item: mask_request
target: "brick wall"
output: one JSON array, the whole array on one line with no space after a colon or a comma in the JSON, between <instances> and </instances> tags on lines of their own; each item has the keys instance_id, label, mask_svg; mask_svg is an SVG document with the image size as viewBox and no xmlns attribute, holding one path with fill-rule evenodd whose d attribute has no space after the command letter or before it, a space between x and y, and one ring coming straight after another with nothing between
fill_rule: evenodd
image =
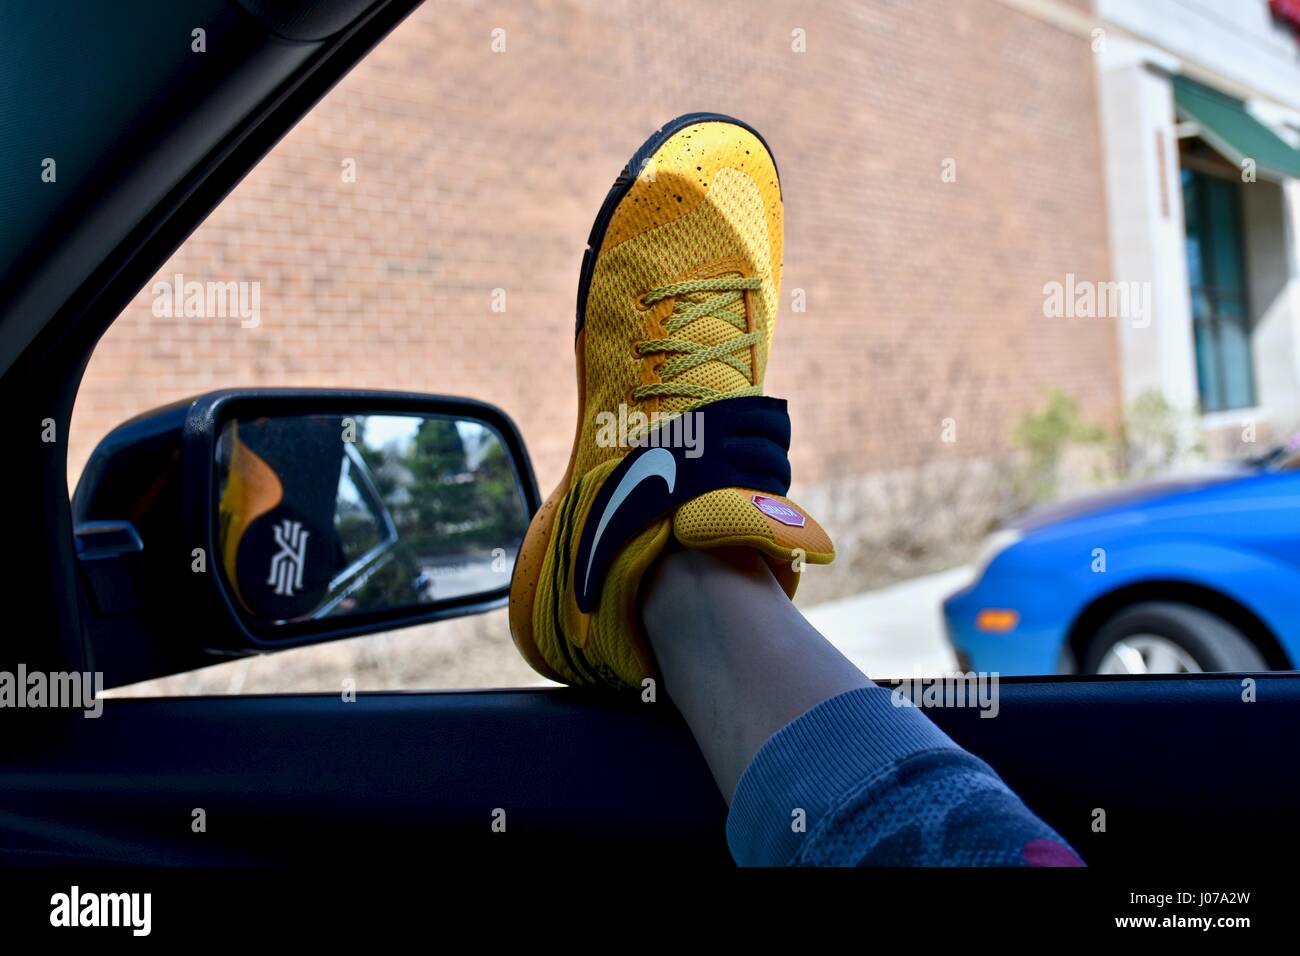
<instances>
[{"instance_id":1,"label":"brick wall","mask_svg":"<svg viewBox=\"0 0 1300 956\"><path fill-rule=\"evenodd\" d=\"M806 484L953 455L979 455L1002 446L1019 417L1055 385L1078 397L1092 420L1114 422L1119 392L1112 329L1104 320L1043 319L1042 285L1067 274L1104 281L1108 262L1093 74L1088 43L990 0L951 3L669 2L570 0L501 5L442 0L419 9L273 150L159 273L161 277L261 283L261 326L245 330L236 319L155 318L146 288L100 342L78 397L69 459L73 480L98 439L117 422L157 404L216 387L266 385L386 387L464 394L497 402L519 421L546 491L562 472L576 410L571 365L574 287L587 231L610 182L633 148L664 120L686 111L713 110L744 117L767 136L780 164L787 206L786 287L767 391L792 399L796 480ZM939 443L943 418L956 419L958 443ZM507 290L507 312L492 312L492 289ZM495 27L506 29L506 52L490 50ZM789 309L794 288L805 290L806 312ZM806 30L806 53L792 51L793 29ZM945 159L956 160L956 183L940 179ZM345 159L356 161L356 182L341 176Z\"/></svg>"}]
</instances>

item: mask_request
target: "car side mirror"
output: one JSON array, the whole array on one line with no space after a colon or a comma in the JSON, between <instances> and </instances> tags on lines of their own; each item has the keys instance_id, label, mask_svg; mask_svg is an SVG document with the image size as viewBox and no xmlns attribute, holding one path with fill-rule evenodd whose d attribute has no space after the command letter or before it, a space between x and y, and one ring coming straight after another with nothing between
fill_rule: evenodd
<instances>
[{"instance_id":1,"label":"car side mirror","mask_svg":"<svg viewBox=\"0 0 1300 956\"><path fill-rule=\"evenodd\" d=\"M207 655L228 655L297 646L488 610L506 603L514 560L540 499L527 454L513 422L497 408L470 400L393 392L297 390L237 390L212 393L128 423L106 438L89 463L74 501L80 563L91 590L96 620L118 635L111 644L122 647L123 614L148 631L160 630L159 607L174 608L169 640L191 634ZM122 660L120 683L196 666L192 654L151 654L137 646L133 661ZM172 501L149 519L137 514L144 490L153 488L152 499ZM97 665L115 651L95 641ZM159 495L157 484L179 486Z\"/></svg>"}]
</instances>

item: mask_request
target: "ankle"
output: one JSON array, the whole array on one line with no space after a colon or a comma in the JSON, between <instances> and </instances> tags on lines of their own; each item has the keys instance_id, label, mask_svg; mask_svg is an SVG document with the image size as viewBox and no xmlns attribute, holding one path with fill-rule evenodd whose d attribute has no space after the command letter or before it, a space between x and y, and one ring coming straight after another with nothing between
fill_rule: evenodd
<instances>
[{"instance_id":1,"label":"ankle","mask_svg":"<svg viewBox=\"0 0 1300 956\"><path fill-rule=\"evenodd\" d=\"M694 633L703 621L719 627L723 617L750 606L779 598L781 604L788 604L788 600L763 556L753 548L733 547L710 549L692 549L671 545L646 573L642 594L642 626L652 642L679 634L688 627Z\"/></svg>"}]
</instances>

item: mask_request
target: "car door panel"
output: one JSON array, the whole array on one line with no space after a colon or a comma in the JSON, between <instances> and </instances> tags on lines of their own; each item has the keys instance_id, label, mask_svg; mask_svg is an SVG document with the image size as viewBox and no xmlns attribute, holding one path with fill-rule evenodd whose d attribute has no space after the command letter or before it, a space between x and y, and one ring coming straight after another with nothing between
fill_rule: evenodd
<instances>
[{"instance_id":1,"label":"car door panel","mask_svg":"<svg viewBox=\"0 0 1300 956\"><path fill-rule=\"evenodd\" d=\"M351 703L335 695L109 699L99 719L72 718L42 747L0 768L0 854L5 862L296 863L336 856L476 861L501 857L543 859L561 844L570 860L727 865L724 801L672 704L569 689L519 691L361 694ZM1243 702L1241 678L1217 676L1196 679L1028 680L1001 683L995 718L961 706L926 711L951 736L990 763L1025 800L1094 864L1163 859L1243 859L1299 846L1300 769L1291 749L1300 706L1295 680L1259 676L1254 703ZM204 810L206 832L191 830L196 809ZM1097 809L1104 810L1105 831L1094 830Z\"/></svg>"}]
</instances>

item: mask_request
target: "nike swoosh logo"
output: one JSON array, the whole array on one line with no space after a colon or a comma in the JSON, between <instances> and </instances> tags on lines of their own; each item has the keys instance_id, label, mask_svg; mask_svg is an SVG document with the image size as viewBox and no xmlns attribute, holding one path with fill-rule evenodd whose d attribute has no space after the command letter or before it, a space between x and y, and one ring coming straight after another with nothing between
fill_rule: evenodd
<instances>
[{"instance_id":1,"label":"nike swoosh logo","mask_svg":"<svg viewBox=\"0 0 1300 956\"><path fill-rule=\"evenodd\" d=\"M663 448L655 448L638 457L624 474L605 507L597 527L591 546L583 587L584 594L588 591L590 576L600 540L614 514L636 487L649 478L662 477L670 495L675 487L677 472L677 463L671 452Z\"/></svg>"}]
</instances>

